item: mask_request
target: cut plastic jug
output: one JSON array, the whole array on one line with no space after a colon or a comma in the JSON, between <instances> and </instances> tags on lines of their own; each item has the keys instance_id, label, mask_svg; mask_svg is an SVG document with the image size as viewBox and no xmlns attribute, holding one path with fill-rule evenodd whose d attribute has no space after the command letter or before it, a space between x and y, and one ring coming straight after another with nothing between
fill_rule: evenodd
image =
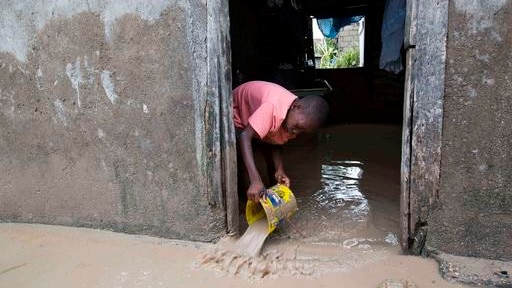
<instances>
[{"instance_id":1,"label":"cut plastic jug","mask_svg":"<svg viewBox=\"0 0 512 288\"><path fill-rule=\"evenodd\" d=\"M268 224L268 232L269 234L275 230L284 220L288 219L298 210L295 196L289 188L281 184L277 184L267 189L265 193L265 197L260 198L259 202L248 200L246 206L246 218L249 225L266 216Z\"/></svg>"}]
</instances>

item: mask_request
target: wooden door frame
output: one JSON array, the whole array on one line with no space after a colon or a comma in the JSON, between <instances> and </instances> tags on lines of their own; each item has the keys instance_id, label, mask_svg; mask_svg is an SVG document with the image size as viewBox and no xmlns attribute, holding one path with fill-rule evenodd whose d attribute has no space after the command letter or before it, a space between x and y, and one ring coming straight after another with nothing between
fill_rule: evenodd
<instances>
[{"instance_id":1,"label":"wooden door frame","mask_svg":"<svg viewBox=\"0 0 512 288\"><path fill-rule=\"evenodd\" d=\"M408 0L404 46L407 52L406 61L406 72L404 98L404 108L402 143L401 182L400 216L401 234L401 245L403 250L415 254L421 254L428 231L428 218L432 203L437 199L440 175L443 110L446 58L446 49L448 26L448 8L449 0Z\"/></svg>"},{"instance_id":2,"label":"wooden door frame","mask_svg":"<svg viewBox=\"0 0 512 288\"><path fill-rule=\"evenodd\" d=\"M212 209L222 209L225 213L225 225L227 234L237 233L239 228L239 217L237 183L236 143L232 112L232 94L231 53L229 7L229 0L210 0L207 5L207 33L206 37L207 45L207 101L204 111L205 124L211 132L207 137L209 144L208 158L210 163L205 164L209 166L208 183L208 189L213 190L209 195L219 195L219 201L209 201L213 203L219 203L219 205L213 205Z\"/></svg>"}]
</instances>

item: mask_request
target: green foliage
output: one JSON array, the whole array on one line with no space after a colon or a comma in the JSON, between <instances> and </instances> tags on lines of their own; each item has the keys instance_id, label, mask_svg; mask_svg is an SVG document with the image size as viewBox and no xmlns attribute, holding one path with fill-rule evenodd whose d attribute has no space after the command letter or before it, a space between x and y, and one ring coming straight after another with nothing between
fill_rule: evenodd
<instances>
[{"instance_id":1,"label":"green foliage","mask_svg":"<svg viewBox=\"0 0 512 288\"><path fill-rule=\"evenodd\" d=\"M359 65L359 50L354 48L350 48L341 54L336 60L336 68L345 68L358 67Z\"/></svg>"},{"instance_id":2,"label":"green foliage","mask_svg":"<svg viewBox=\"0 0 512 288\"><path fill-rule=\"evenodd\" d=\"M342 53L338 50L337 44L335 39L324 38L324 41L317 45L315 45L315 55L321 55L320 64L320 68L342 68L359 67L359 50L355 48L350 48Z\"/></svg>"}]
</instances>

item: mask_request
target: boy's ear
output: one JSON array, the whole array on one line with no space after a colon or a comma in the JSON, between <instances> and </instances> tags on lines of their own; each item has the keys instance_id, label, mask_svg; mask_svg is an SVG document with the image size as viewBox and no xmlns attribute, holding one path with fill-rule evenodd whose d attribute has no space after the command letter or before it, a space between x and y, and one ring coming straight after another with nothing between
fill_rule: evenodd
<instances>
[{"instance_id":1,"label":"boy's ear","mask_svg":"<svg viewBox=\"0 0 512 288\"><path fill-rule=\"evenodd\" d=\"M302 106L300 102L300 99L299 99L295 101L294 101L291 106L292 109L300 109Z\"/></svg>"}]
</instances>

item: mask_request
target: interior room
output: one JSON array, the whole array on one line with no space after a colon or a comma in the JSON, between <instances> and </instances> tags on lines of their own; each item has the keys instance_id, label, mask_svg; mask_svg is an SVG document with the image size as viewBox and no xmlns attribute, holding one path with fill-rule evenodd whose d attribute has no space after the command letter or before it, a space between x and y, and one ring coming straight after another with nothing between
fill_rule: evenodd
<instances>
[{"instance_id":1,"label":"interior room","mask_svg":"<svg viewBox=\"0 0 512 288\"><path fill-rule=\"evenodd\" d=\"M230 8L233 87L251 80L264 80L280 84L300 97L308 95L324 96L329 105L330 111L326 125L315 134L301 136L287 143L283 148L285 168L291 180L291 189L297 198L298 210L290 225L285 225L270 237L276 239L301 239L310 243L324 243L349 247L356 246L362 249L374 249L378 246L399 249L400 169L405 63L400 41L398 45L397 60L392 63L384 63L382 55L389 52L383 50L382 31L383 23L394 23L385 17L386 0L252 0L242 1L230 0ZM384 34L387 40L397 36ZM398 12L388 11L393 16Z\"/></svg>"}]
</instances>

